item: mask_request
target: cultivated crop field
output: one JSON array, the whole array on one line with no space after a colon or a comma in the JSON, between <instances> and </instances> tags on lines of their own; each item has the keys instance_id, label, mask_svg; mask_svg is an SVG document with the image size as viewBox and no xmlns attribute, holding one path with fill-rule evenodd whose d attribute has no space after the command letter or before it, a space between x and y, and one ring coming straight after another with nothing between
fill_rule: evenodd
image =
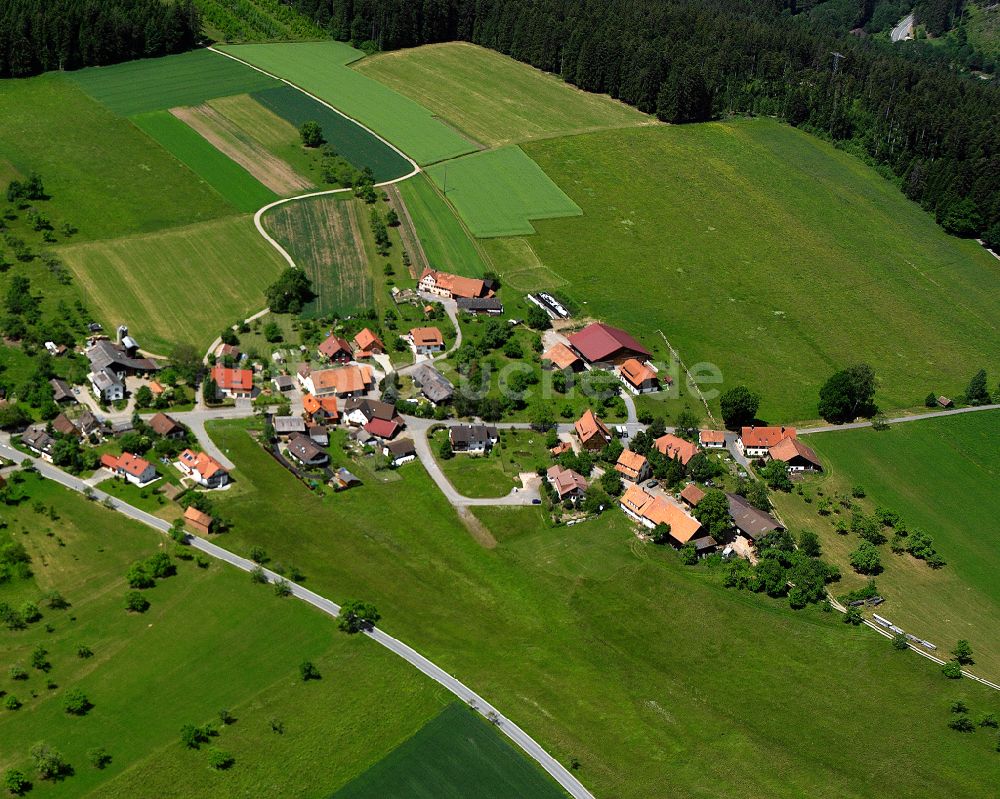
<instances>
[{"instance_id":1,"label":"cultivated crop field","mask_svg":"<svg viewBox=\"0 0 1000 799\"><path fill-rule=\"evenodd\" d=\"M517 146L511 146L474 154L430 167L426 172L456 209L471 232L478 237L513 236L533 233L532 220L580 215L582 211L538 165Z\"/></svg>"},{"instance_id":2,"label":"cultivated crop field","mask_svg":"<svg viewBox=\"0 0 1000 799\"><path fill-rule=\"evenodd\" d=\"M863 430L810 435L805 441L822 455L830 473L807 482L830 497L835 493L848 494L853 486L862 486L873 504L896 511L910 527L919 528L933 538L934 547L948 564L937 572L909 555L892 555L887 544L881 548L885 571L875 579L888 601L878 612L907 630L948 650L959 637L969 639L977 655L973 672L996 681L1000 678L1000 529L1000 465L1000 412L990 411L896 425L886 432ZM808 505L795 494L779 496L780 507L787 522L820 533L825 551L845 574L843 592L862 586L865 579L852 573L847 556L860 543L857 535L838 536L833 529L834 516L823 518L816 513L818 498Z\"/></svg>"},{"instance_id":3,"label":"cultivated crop field","mask_svg":"<svg viewBox=\"0 0 1000 799\"><path fill-rule=\"evenodd\" d=\"M419 239L432 268L470 277L481 277L486 269L479 251L449 205L424 175L417 175L397 186L412 220Z\"/></svg>"},{"instance_id":4,"label":"cultivated crop field","mask_svg":"<svg viewBox=\"0 0 1000 799\"><path fill-rule=\"evenodd\" d=\"M222 46L222 50L289 81L322 99L368 127L395 145L420 164L432 163L472 151L474 147L469 141L433 116L431 112L406 97L350 68L348 64L362 57L362 52L340 42L316 42Z\"/></svg>"},{"instance_id":5,"label":"cultivated crop field","mask_svg":"<svg viewBox=\"0 0 1000 799\"><path fill-rule=\"evenodd\" d=\"M94 101L66 76L54 73L23 80L6 80L0 93L0 156L24 175L36 170L43 177L46 191L53 198L45 204L55 226L70 222L79 230L74 239L103 239L211 219L233 212L224 199L130 123Z\"/></svg>"},{"instance_id":6,"label":"cultivated crop field","mask_svg":"<svg viewBox=\"0 0 1000 799\"><path fill-rule=\"evenodd\" d=\"M653 123L652 118L631 107L605 96L583 92L558 78L491 50L462 42L450 42L381 53L354 63L355 69L421 104L473 140L491 147L537 138Z\"/></svg>"},{"instance_id":7,"label":"cultivated crop field","mask_svg":"<svg viewBox=\"0 0 1000 799\"><path fill-rule=\"evenodd\" d=\"M210 141L190 126L182 119L187 113L177 116L166 111L155 111L133 117L134 124L162 146L218 192L230 205L240 211L250 213L278 198L277 194L262 183L242 166L230 158Z\"/></svg>"},{"instance_id":8,"label":"cultivated crop field","mask_svg":"<svg viewBox=\"0 0 1000 799\"><path fill-rule=\"evenodd\" d=\"M109 330L123 321L146 349L163 353L172 343L187 342L206 346L223 327L264 307L264 289L276 278L286 263L258 233L250 217L231 217L217 221L168 230L160 233L64 247L58 252L87 295L96 314Z\"/></svg>"},{"instance_id":9,"label":"cultivated crop field","mask_svg":"<svg viewBox=\"0 0 1000 799\"><path fill-rule=\"evenodd\" d=\"M0 712L0 769L22 767L34 782L31 797L97 796L108 799L143 796L217 797L250 795L272 784L295 795L306 795L322 786L341 786L415 734L447 704L443 692L403 662L371 642L337 633L333 620L293 600L278 598L270 588L251 584L246 574L213 561L204 570L191 561L175 561L177 573L143 592L151 606L145 614L127 614L123 608L128 565L163 548L164 537L44 480L33 478L26 483L31 500L4 509L8 528L0 533L0 540L17 539L31 554L34 578L0 585L0 598L16 607L55 589L72 604L66 610L52 610L41 603L42 619L17 632L0 628L0 689L22 702L20 709ZM179 742L181 725L214 723L219 733L211 743L236 757L229 771L210 770L206 749L188 750ZM27 751L41 741L63 753L74 773L57 782L37 779ZM63 711L66 693L80 688L93 707L81 717ZM299 680L298 665L307 658L315 663L323 679L307 683ZM103 770L91 766L88 751L102 746L112 758ZM45 648L48 671L33 669L30 656L37 645ZM12 679L8 668L19 664L28 672L25 680ZM223 727L217 714L225 707L234 723ZM81 645L93 652L90 658L76 655ZM283 734L272 731L271 720L282 723ZM41 501L44 514L31 509Z\"/></svg>"},{"instance_id":10,"label":"cultivated crop field","mask_svg":"<svg viewBox=\"0 0 1000 799\"><path fill-rule=\"evenodd\" d=\"M68 77L86 92L120 116L131 116L139 113L200 104L212 98L242 94L280 85L277 80L236 61L206 49L153 59L133 61L111 66L90 68L68 73Z\"/></svg>"},{"instance_id":11,"label":"cultivated crop field","mask_svg":"<svg viewBox=\"0 0 1000 799\"><path fill-rule=\"evenodd\" d=\"M410 799L466 799L471 796L487 799L563 799L567 794L477 714L460 704L453 702L414 736L359 777L334 794L330 799L381 799L392 796L404 796Z\"/></svg>"},{"instance_id":12,"label":"cultivated crop field","mask_svg":"<svg viewBox=\"0 0 1000 799\"><path fill-rule=\"evenodd\" d=\"M300 39L325 39L326 33L305 16L277 0L196 0L195 4L202 13L203 26L208 35L228 41L258 41Z\"/></svg>"},{"instance_id":13,"label":"cultivated crop field","mask_svg":"<svg viewBox=\"0 0 1000 799\"><path fill-rule=\"evenodd\" d=\"M995 260L974 242L946 236L930 217L860 161L794 129L764 119L735 122L613 131L526 144L528 154L585 212L580 218L536 222L531 245L543 264L571 283L566 290L595 316L627 327L649 345L662 329L687 363L710 362L721 368L726 386L744 382L762 395L761 418L781 422L815 418L818 389L834 370L863 360L872 364L882 380L877 400L885 409L920 405L929 390L955 396L980 366L1000 374L996 343L1000 304L1000 277ZM448 196L460 208L460 194Z\"/></svg>"},{"instance_id":14,"label":"cultivated crop field","mask_svg":"<svg viewBox=\"0 0 1000 799\"><path fill-rule=\"evenodd\" d=\"M288 202L273 208L262 219L266 228L310 277L314 292L319 296L303 311L308 317L332 314L346 315L373 306L373 286L363 239L363 227L368 224L366 207L353 199L326 196Z\"/></svg>"},{"instance_id":15,"label":"cultivated crop field","mask_svg":"<svg viewBox=\"0 0 1000 799\"><path fill-rule=\"evenodd\" d=\"M714 795L724 783L732 796L775 797L878 795L992 797L1000 772L992 735L961 736L947 728L949 702L962 697L977 713L1000 711L997 695L968 681L947 682L937 667L911 653L895 652L888 641L813 608L796 614L784 603L723 589L714 573L683 567L671 552L640 545L618 511L570 528L548 528L537 509L476 511L501 544L488 550L476 541L418 464L399 470L400 480L385 485L370 481L362 487L323 499L312 494L278 465L235 423L212 425L215 437L224 431L229 454L243 474L253 474L253 491L219 499L223 512L236 523L226 543L239 553L258 543L279 561L310 563L310 588L371 599L383 614L382 626L488 697L563 763L580 760L579 778L597 795L641 799L663 794L665 774L677 795Z\"/></svg>"}]
</instances>

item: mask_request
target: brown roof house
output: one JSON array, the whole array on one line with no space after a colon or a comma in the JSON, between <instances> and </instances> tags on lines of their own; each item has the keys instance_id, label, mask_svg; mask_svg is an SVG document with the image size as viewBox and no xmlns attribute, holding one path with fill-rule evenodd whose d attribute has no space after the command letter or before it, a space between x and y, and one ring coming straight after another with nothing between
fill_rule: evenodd
<instances>
[{"instance_id":1,"label":"brown roof house","mask_svg":"<svg viewBox=\"0 0 1000 799\"><path fill-rule=\"evenodd\" d=\"M184 427L171 417L165 413L159 412L150 418L147 425L159 436L170 439L181 439L185 437L186 431Z\"/></svg>"},{"instance_id":2,"label":"brown roof house","mask_svg":"<svg viewBox=\"0 0 1000 799\"><path fill-rule=\"evenodd\" d=\"M611 433L601 420L589 408L575 424L575 429L583 448L589 450L602 450L612 439Z\"/></svg>"},{"instance_id":3,"label":"brown roof house","mask_svg":"<svg viewBox=\"0 0 1000 799\"><path fill-rule=\"evenodd\" d=\"M725 431L709 430L699 430L699 442L702 447L712 449L721 449L725 448Z\"/></svg>"},{"instance_id":4,"label":"brown roof house","mask_svg":"<svg viewBox=\"0 0 1000 799\"><path fill-rule=\"evenodd\" d=\"M588 484L585 478L577 472L571 469L565 469L557 464L550 467L547 471L547 481L554 489L560 501L568 500L575 503L584 497Z\"/></svg>"},{"instance_id":5,"label":"brown roof house","mask_svg":"<svg viewBox=\"0 0 1000 799\"><path fill-rule=\"evenodd\" d=\"M796 438L790 437L782 439L778 444L771 447L768 452L771 459L786 463L788 471L794 472L811 471L822 471L822 466L815 452Z\"/></svg>"},{"instance_id":6,"label":"brown roof house","mask_svg":"<svg viewBox=\"0 0 1000 799\"><path fill-rule=\"evenodd\" d=\"M288 443L287 448L289 455L302 464L308 466L323 466L329 463L329 456L326 451L310 439L307 435L299 434L291 439Z\"/></svg>"},{"instance_id":7,"label":"brown roof house","mask_svg":"<svg viewBox=\"0 0 1000 799\"><path fill-rule=\"evenodd\" d=\"M445 345L443 336L440 330L436 327L416 327L411 330L404 336L411 344L416 354L427 354L444 350Z\"/></svg>"},{"instance_id":8,"label":"brown roof house","mask_svg":"<svg viewBox=\"0 0 1000 799\"><path fill-rule=\"evenodd\" d=\"M351 345L345 338L332 334L319 344L318 351L322 357L334 362L345 363L353 359L353 353Z\"/></svg>"},{"instance_id":9,"label":"brown roof house","mask_svg":"<svg viewBox=\"0 0 1000 799\"><path fill-rule=\"evenodd\" d=\"M705 496L705 492L694 483L689 483L680 493L681 500L690 507L696 507Z\"/></svg>"}]
</instances>

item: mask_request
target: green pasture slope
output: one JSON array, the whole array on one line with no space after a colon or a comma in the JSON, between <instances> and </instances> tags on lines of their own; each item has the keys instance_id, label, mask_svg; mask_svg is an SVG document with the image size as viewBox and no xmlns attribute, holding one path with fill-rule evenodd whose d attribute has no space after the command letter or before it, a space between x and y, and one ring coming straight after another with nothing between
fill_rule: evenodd
<instances>
[{"instance_id":1,"label":"green pasture slope","mask_svg":"<svg viewBox=\"0 0 1000 799\"><path fill-rule=\"evenodd\" d=\"M579 216L582 212L579 206L556 185L538 165L517 146L509 146L467 156L430 167L427 173L454 206L472 233L480 238L532 234L535 230L530 221L546 218Z\"/></svg>"},{"instance_id":2,"label":"green pasture slope","mask_svg":"<svg viewBox=\"0 0 1000 799\"><path fill-rule=\"evenodd\" d=\"M354 62L355 69L419 103L474 140L492 147L542 137L648 124L655 120L636 109L608 97L582 91L563 82L559 77L541 71L494 51L463 42L449 42L382 53Z\"/></svg>"},{"instance_id":3,"label":"green pasture slope","mask_svg":"<svg viewBox=\"0 0 1000 799\"><path fill-rule=\"evenodd\" d=\"M564 791L475 712L454 702L420 730L417 734L359 777L334 794L330 799L384 799L388 797L406 797L410 799L467 799L474 796L481 799L566 799Z\"/></svg>"},{"instance_id":4,"label":"green pasture slope","mask_svg":"<svg viewBox=\"0 0 1000 799\"><path fill-rule=\"evenodd\" d=\"M370 167L377 183L402 177L411 171L411 165L404 157L360 126L295 88L287 85L277 87L263 90L250 95L260 104L298 128L305 122L310 120L318 122L322 128L325 140L333 146L336 151L358 169Z\"/></svg>"},{"instance_id":5,"label":"green pasture slope","mask_svg":"<svg viewBox=\"0 0 1000 799\"><path fill-rule=\"evenodd\" d=\"M885 553L886 572L876 579L890 597L884 614L908 630L950 648L956 638L968 638L978 652L976 672L997 682L1000 674L1000 520L1000 411L986 411L896 425L884 432L862 430L810 435L807 440L829 464L829 486L845 492L852 486L861 485L874 503L897 511L910 527L918 527L933 538L935 548L948 564L938 572L921 562ZM855 535L842 542L845 550L858 545ZM818 530L823 523L809 520L810 526ZM836 547L838 543L835 535L827 546Z\"/></svg>"},{"instance_id":6,"label":"green pasture slope","mask_svg":"<svg viewBox=\"0 0 1000 799\"><path fill-rule=\"evenodd\" d=\"M455 157L473 150L474 146L462 136L434 117L431 112L400 94L350 68L348 64L362 57L363 53L340 41L269 44L223 45L219 49L285 79L324 100L385 138L422 165Z\"/></svg>"},{"instance_id":7,"label":"green pasture slope","mask_svg":"<svg viewBox=\"0 0 1000 799\"><path fill-rule=\"evenodd\" d=\"M7 161L22 174L39 171L51 198L45 208L57 230L66 221L79 228L72 241L109 238L213 219L233 212L223 198L135 127L88 96L69 75L52 73L27 79L4 81L0 97L0 158Z\"/></svg>"},{"instance_id":8,"label":"green pasture slope","mask_svg":"<svg viewBox=\"0 0 1000 799\"><path fill-rule=\"evenodd\" d=\"M86 92L120 116L130 116L146 112L200 104L212 98L248 93L280 85L279 81L247 66L206 49L161 58L133 61L111 66L89 68L66 74Z\"/></svg>"},{"instance_id":9,"label":"green pasture slope","mask_svg":"<svg viewBox=\"0 0 1000 799\"><path fill-rule=\"evenodd\" d=\"M277 464L235 423L216 423L209 429L225 445L244 478L241 492L219 496L220 510L235 523L225 545L242 554L257 543L277 561L307 564L311 589L336 597L361 596L378 604L385 628L490 699L564 764L580 760L579 777L597 796L637 799L665 796L798 797L883 796L993 798L1000 773L995 733L958 734L947 728L950 701L964 699L976 714L1000 711L999 695L968 680L948 682L937 667L912 653L901 653L867 628L853 628L816 608L796 613L783 601L727 590L707 567L684 568L671 551L639 544L623 515L614 509L591 523L549 529L537 509L477 509L476 515L499 541L490 549L480 529L473 537L418 463L402 468L392 483L369 478L362 487L327 498L317 497ZM336 446L330 452L335 465L354 465Z\"/></svg>"},{"instance_id":10,"label":"green pasture slope","mask_svg":"<svg viewBox=\"0 0 1000 799\"><path fill-rule=\"evenodd\" d=\"M1000 375L997 321L1000 317L1000 271L995 260L974 242L947 236L927 214L859 160L797 130L769 120L756 120L621 130L528 143L525 151L584 211L583 217L535 222L539 234L528 241L542 263L570 283L564 289L596 316L626 327L650 345L664 332L689 366L704 361L721 367L725 386L744 383L762 395L761 417L778 423L815 418L818 389L834 370L861 361L872 363L882 381L877 399L884 408L915 407L931 390L955 396L979 367ZM459 206L460 194L449 191L449 198Z\"/></svg>"},{"instance_id":11,"label":"green pasture slope","mask_svg":"<svg viewBox=\"0 0 1000 799\"><path fill-rule=\"evenodd\" d=\"M482 257L453 210L431 183L423 174L419 174L399 184L398 188L407 209L413 221L417 235L430 263L434 268L469 277L481 277L486 270Z\"/></svg>"},{"instance_id":12,"label":"green pasture slope","mask_svg":"<svg viewBox=\"0 0 1000 799\"><path fill-rule=\"evenodd\" d=\"M21 767L35 783L30 795L39 799L78 796L124 799L173 796L201 799L258 795L263 786L280 786L282 796L318 795L348 782L409 739L448 704L448 695L401 660L364 638L339 634L332 619L294 600L278 598L269 587L252 585L246 574L214 561L204 570L191 561L176 561L177 573L144 592L152 606L144 615L124 612L125 572L131 563L159 551L165 537L48 482L32 477L26 484L30 499L3 509L7 528L0 531L0 543L15 538L31 553L34 578L0 585L0 600L17 607L49 590L60 590L72 607L53 611L40 602L43 618L22 631L0 630L0 689L24 703L19 710L0 709L0 771ZM233 754L236 763L226 772L213 772L207 765L207 751L185 749L178 738L181 725L214 723L220 733L210 744ZM39 741L61 750L75 773L58 782L37 779L28 752ZM84 717L73 717L62 710L67 691L80 688L94 706ZM299 663L313 660L323 678L306 684L299 679ZM103 746L112 760L102 771L90 765L88 750ZM30 667L34 647L44 646L51 668L45 673ZM11 679L8 668L19 663L30 673L25 681ZM227 708L236 722L223 728L217 714ZM76 656L81 644L94 652L90 659ZM283 722L284 734L272 732L271 719ZM31 509L34 502L42 503L44 514Z\"/></svg>"},{"instance_id":13,"label":"green pasture slope","mask_svg":"<svg viewBox=\"0 0 1000 799\"><path fill-rule=\"evenodd\" d=\"M262 184L242 167L230 159L190 127L167 111L156 111L138 115L132 118L133 123L214 188L233 207L242 212L253 212L277 199L277 195Z\"/></svg>"}]
</instances>

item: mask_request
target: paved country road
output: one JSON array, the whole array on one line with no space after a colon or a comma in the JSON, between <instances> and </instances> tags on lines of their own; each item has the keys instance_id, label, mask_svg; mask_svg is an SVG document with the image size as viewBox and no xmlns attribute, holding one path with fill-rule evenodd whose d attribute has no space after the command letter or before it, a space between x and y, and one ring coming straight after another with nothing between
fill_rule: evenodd
<instances>
[{"instance_id":1,"label":"paved country road","mask_svg":"<svg viewBox=\"0 0 1000 799\"><path fill-rule=\"evenodd\" d=\"M364 633L370 638L399 656L489 719L506 735L565 789L573 799L596 799L576 778L529 735L473 690L407 645L376 627ZM189 535L189 542L192 547L248 573L256 564L202 538ZM90 487L81 480L38 458L29 458L41 475L70 489L82 493ZM339 616L340 607L332 601L296 583L288 582L292 595L333 617ZM167 522L144 511L111 497L115 510L164 534L168 533L170 526ZM9 435L3 434L0 438L0 455L19 464L27 457L9 445ZM108 495L98 489L91 489L97 502L109 499ZM268 581L275 582L285 578L264 568Z\"/></svg>"},{"instance_id":2,"label":"paved country road","mask_svg":"<svg viewBox=\"0 0 1000 799\"><path fill-rule=\"evenodd\" d=\"M944 410L918 414L913 414L886 419L888 424L895 424L939 418L968 413L1000 409L1000 403L978 406ZM868 421L835 425L829 425L813 428L801 428L797 430L799 435L861 429L868 427L872 427L873 423Z\"/></svg>"}]
</instances>

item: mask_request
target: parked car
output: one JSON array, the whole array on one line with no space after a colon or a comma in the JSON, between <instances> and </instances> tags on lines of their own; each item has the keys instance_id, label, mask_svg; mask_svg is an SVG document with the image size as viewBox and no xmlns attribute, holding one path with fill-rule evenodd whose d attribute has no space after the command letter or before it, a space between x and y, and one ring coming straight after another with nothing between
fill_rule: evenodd
<instances>
[{"instance_id":1,"label":"parked car","mask_svg":"<svg viewBox=\"0 0 1000 799\"><path fill-rule=\"evenodd\" d=\"M538 505L541 504L541 500L536 498L532 500L532 504L534 505Z\"/></svg>"},{"instance_id":2,"label":"parked car","mask_svg":"<svg viewBox=\"0 0 1000 799\"><path fill-rule=\"evenodd\" d=\"M648 488L654 488L658 485L657 480L654 479L647 481L646 486Z\"/></svg>"}]
</instances>

